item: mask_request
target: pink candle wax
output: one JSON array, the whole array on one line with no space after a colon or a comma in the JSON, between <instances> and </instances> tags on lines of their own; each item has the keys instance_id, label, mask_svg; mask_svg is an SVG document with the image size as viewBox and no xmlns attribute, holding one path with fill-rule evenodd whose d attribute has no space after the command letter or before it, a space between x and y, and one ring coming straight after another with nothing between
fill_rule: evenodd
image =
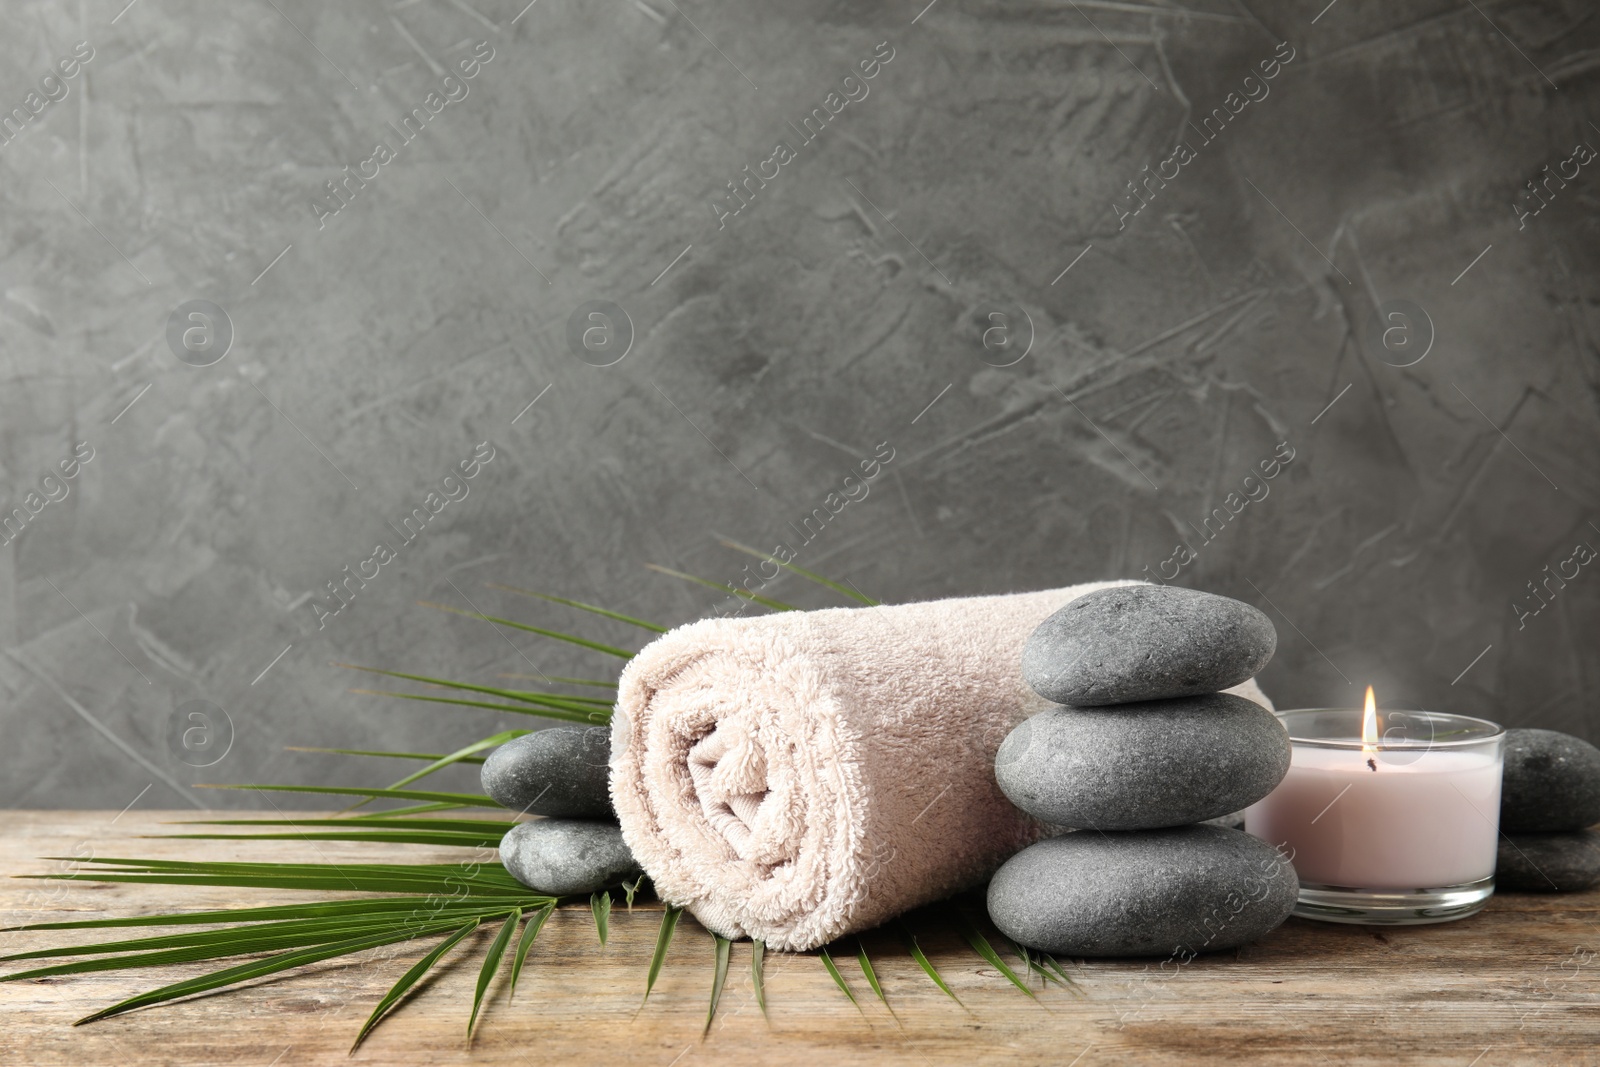
<instances>
[{"instance_id":1,"label":"pink candle wax","mask_svg":"<svg viewBox=\"0 0 1600 1067\"><path fill-rule=\"evenodd\" d=\"M1435 749L1404 753L1403 760L1388 761L1358 747L1335 748L1296 743L1288 775L1273 792L1246 811L1246 832L1288 850L1301 883L1381 889L1415 889L1460 885L1493 875L1496 860L1501 769L1497 751Z\"/></svg>"}]
</instances>

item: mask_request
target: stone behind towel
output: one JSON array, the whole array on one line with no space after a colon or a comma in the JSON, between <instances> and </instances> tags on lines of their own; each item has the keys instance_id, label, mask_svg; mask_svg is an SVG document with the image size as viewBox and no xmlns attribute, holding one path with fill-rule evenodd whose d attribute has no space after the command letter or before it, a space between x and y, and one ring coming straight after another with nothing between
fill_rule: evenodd
<instances>
[{"instance_id":1,"label":"stone behind towel","mask_svg":"<svg viewBox=\"0 0 1600 1067\"><path fill-rule=\"evenodd\" d=\"M609 726L579 727L554 726L515 739L494 750L481 767L480 781L485 793L506 808L519 813L566 818L611 818L612 811L608 793L610 744Z\"/></svg>"},{"instance_id":2,"label":"stone behind towel","mask_svg":"<svg viewBox=\"0 0 1600 1067\"><path fill-rule=\"evenodd\" d=\"M805 951L978 883L1046 830L1008 801L995 782L994 757L1000 742L1023 718L1049 706L1022 683L1021 648L1038 623L1077 595L1122 583L1093 583L1043 592L900 605L782 613L750 619L708 619L675 629L639 651L622 673L612 736L611 792L625 840L664 900L687 907L705 926L727 937L758 937L774 950ZM1252 681L1235 691L1267 705Z\"/></svg>"}]
</instances>

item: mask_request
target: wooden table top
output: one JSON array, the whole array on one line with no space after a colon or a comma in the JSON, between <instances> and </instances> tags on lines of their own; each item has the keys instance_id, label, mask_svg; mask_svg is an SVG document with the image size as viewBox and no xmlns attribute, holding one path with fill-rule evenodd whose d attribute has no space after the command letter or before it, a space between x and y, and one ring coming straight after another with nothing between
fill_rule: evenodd
<instances>
[{"instance_id":1,"label":"wooden table top","mask_svg":"<svg viewBox=\"0 0 1600 1067\"><path fill-rule=\"evenodd\" d=\"M608 946L600 949L587 908L563 909L552 918L530 955L512 1004L496 985L470 1051L463 1035L477 973L474 964L449 966L348 1058L352 1038L378 1000L425 946L379 963L323 964L254 984L75 1027L73 1020L134 993L221 966L192 965L0 983L0 1062L7 1065L164 1064L283 1065L359 1062L379 1064L529 1063L692 1064L946 1063L1069 1064L1423 1063L1481 1067L1515 1063L1600 1063L1600 891L1566 895L1503 894L1472 919L1432 926L1378 929L1292 920L1264 940L1239 951L1197 958L1176 971L1141 961L1069 961L1075 991L1050 986L1030 1000L969 950L954 933L923 922L918 938L966 1008L937 991L893 937L868 935L866 942L894 1015L873 997L852 957L839 962L862 1004L859 1011L839 992L816 955L768 955L766 1019L753 1001L747 944L736 945L719 1017L702 1039L712 968L713 942L685 916L648 1005L640 1003L659 918L658 908L615 909ZM0 865L7 876L61 869L41 856L374 861L371 846L283 841L251 843L139 839L195 812L1 812ZM295 901L308 895L284 891L7 880L0 881L0 925ZM108 938L106 930L0 934L0 953ZM461 850L403 846L405 862L452 862Z\"/></svg>"}]
</instances>

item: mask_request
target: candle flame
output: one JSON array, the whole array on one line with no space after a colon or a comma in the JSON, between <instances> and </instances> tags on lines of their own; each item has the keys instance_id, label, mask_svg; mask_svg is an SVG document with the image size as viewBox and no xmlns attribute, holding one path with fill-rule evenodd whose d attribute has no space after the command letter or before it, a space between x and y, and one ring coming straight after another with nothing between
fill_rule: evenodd
<instances>
[{"instance_id":1,"label":"candle flame","mask_svg":"<svg viewBox=\"0 0 1600 1067\"><path fill-rule=\"evenodd\" d=\"M1362 739L1364 751L1375 751L1379 736L1375 698L1373 688L1370 684L1366 690L1362 724Z\"/></svg>"}]
</instances>

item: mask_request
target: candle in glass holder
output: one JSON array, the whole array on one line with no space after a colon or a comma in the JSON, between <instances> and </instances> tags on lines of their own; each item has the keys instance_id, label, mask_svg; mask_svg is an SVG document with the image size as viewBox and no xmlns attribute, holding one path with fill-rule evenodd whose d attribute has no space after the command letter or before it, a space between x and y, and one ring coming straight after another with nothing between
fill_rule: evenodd
<instances>
[{"instance_id":1,"label":"candle in glass holder","mask_svg":"<svg viewBox=\"0 0 1600 1067\"><path fill-rule=\"evenodd\" d=\"M1373 923L1424 923L1460 918L1480 910L1493 893L1504 731L1494 723L1458 715L1411 711L1378 714L1370 687L1364 709L1310 709L1279 713L1294 745L1290 770L1274 791L1246 811L1246 831L1285 850L1302 882L1296 915L1334 921Z\"/></svg>"}]
</instances>

